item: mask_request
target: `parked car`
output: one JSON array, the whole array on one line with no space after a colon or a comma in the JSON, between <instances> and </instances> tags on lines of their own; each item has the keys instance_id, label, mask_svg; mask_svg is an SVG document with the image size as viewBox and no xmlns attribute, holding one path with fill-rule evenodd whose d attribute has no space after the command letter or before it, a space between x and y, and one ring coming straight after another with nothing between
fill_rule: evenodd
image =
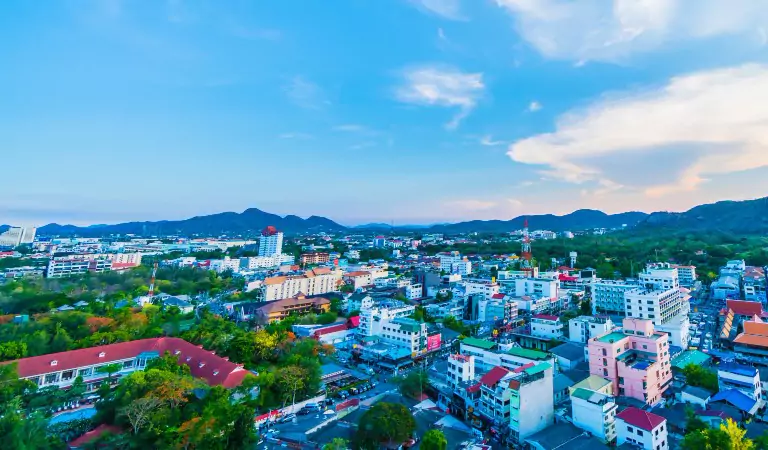
<instances>
[{"instance_id":1,"label":"parked car","mask_svg":"<svg viewBox=\"0 0 768 450\"><path fill-rule=\"evenodd\" d=\"M356 387L352 387L350 390L350 394L352 395L356 395L360 392L358 388Z\"/></svg>"},{"instance_id":2,"label":"parked car","mask_svg":"<svg viewBox=\"0 0 768 450\"><path fill-rule=\"evenodd\" d=\"M296 414L291 413L284 416L279 419L278 418L278 423L286 423L291 421L295 419L296 418Z\"/></svg>"}]
</instances>

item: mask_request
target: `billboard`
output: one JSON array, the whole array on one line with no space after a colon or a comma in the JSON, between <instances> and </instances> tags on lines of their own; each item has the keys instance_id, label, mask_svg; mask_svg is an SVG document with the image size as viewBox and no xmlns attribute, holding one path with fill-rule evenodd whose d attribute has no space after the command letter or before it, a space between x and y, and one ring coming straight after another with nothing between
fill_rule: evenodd
<instances>
[{"instance_id":1,"label":"billboard","mask_svg":"<svg viewBox=\"0 0 768 450\"><path fill-rule=\"evenodd\" d=\"M441 334L437 333L437 334L430 336L427 337L427 351L429 352L434 351L440 349L441 345Z\"/></svg>"}]
</instances>

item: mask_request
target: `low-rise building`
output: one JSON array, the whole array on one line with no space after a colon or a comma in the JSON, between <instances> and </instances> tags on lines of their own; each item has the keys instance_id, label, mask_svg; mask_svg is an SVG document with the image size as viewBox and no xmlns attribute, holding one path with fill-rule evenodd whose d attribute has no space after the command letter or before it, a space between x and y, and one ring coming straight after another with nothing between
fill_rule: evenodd
<instances>
[{"instance_id":1,"label":"low-rise building","mask_svg":"<svg viewBox=\"0 0 768 450\"><path fill-rule=\"evenodd\" d=\"M668 434L666 419L658 415L634 407L630 407L616 415L617 442L618 446L627 443L640 447L647 450L664 450L669 449Z\"/></svg>"},{"instance_id":2,"label":"low-rise building","mask_svg":"<svg viewBox=\"0 0 768 450\"><path fill-rule=\"evenodd\" d=\"M324 264L330 262L330 254L327 252L308 252L300 255L300 264L304 265L307 264Z\"/></svg>"},{"instance_id":3,"label":"low-rise building","mask_svg":"<svg viewBox=\"0 0 768 450\"><path fill-rule=\"evenodd\" d=\"M98 273L106 272L112 270L112 261L105 256L99 257L92 257L84 255L76 255L78 256L55 257L50 259L47 267L46 274L47 278L59 278L85 274L89 272Z\"/></svg>"},{"instance_id":4,"label":"low-rise building","mask_svg":"<svg viewBox=\"0 0 768 450\"><path fill-rule=\"evenodd\" d=\"M569 341L586 344L591 339L605 334L613 330L614 324L608 316L580 316L569 320Z\"/></svg>"},{"instance_id":5,"label":"low-rise building","mask_svg":"<svg viewBox=\"0 0 768 450\"><path fill-rule=\"evenodd\" d=\"M264 301L270 301L292 297L302 293L308 296L322 295L331 292L337 291L341 273L340 271L333 271L326 267L309 270L299 275L286 275L270 277L266 278L262 287Z\"/></svg>"},{"instance_id":6,"label":"low-rise building","mask_svg":"<svg viewBox=\"0 0 768 450\"><path fill-rule=\"evenodd\" d=\"M563 336L563 325L558 316L542 314L537 314L532 316L530 325L531 331L531 335L547 339L561 339Z\"/></svg>"},{"instance_id":7,"label":"low-rise building","mask_svg":"<svg viewBox=\"0 0 768 450\"><path fill-rule=\"evenodd\" d=\"M571 394L571 400L573 420L574 425L590 433L605 442L612 442L617 436L615 421L616 414L618 410L614 397L603 393L582 388L575 388Z\"/></svg>"},{"instance_id":8,"label":"low-rise building","mask_svg":"<svg viewBox=\"0 0 768 450\"><path fill-rule=\"evenodd\" d=\"M330 302L327 298L319 297L309 298L302 294L292 297L268 302L262 306L255 308L253 314L258 322L264 324L282 320L289 316L294 314L299 315L310 313L322 313L330 311Z\"/></svg>"}]
</instances>

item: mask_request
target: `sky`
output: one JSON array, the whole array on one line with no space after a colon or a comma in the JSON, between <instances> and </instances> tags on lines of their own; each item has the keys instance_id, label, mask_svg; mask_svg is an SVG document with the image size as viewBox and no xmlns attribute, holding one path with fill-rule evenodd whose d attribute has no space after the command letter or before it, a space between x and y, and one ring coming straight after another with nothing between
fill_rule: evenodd
<instances>
[{"instance_id":1,"label":"sky","mask_svg":"<svg viewBox=\"0 0 768 450\"><path fill-rule=\"evenodd\" d=\"M764 0L285 0L53 0L46 2L3 0L0 11L0 223L18 225L119 223L124 221L176 219L253 207L277 214L321 215L346 225L379 222L405 224L510 218L527 214L563 214L586 207L608 212L682 210L704 203L768 196L768 6Z\"/></svg>"}]
</instances>

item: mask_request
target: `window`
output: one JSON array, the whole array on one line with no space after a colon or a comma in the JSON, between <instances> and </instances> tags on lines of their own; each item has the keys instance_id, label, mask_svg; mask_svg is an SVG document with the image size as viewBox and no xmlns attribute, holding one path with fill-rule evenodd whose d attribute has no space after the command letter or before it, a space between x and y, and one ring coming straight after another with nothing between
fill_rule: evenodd
<instances>
[{"instance_id":1,"label":"window","mask_svg":"<svg viewBox=\"0 0 768 450\"><path fill-rule=\"evenodd\" d=\"M635 431L634 430L632 427L628 426L627 427L627 431L631 433Z\"/></svg>"},{"instance_id":2,"label":"window","mask_svg":"<svg viewBox=\"0 0 768 450\"><path fill-rule=\"evenodd\" d=\"M72 379L74 376L74 370L70 370L68 371L64 371L62 374L62 381L64 381Z\"/></svg>"},{"instance_id":3,"label":"window","mask_svg":"<svg viewBox=\"0 0 768 450\"><path fill-rule=\"evenodd\" d=\"M603 369L604 376L608 376L608 372L607 369Z\"/></svg>"},{"instance_id":4,"label":"window","mask_svg":"<svg viewBox=\"0 0 768 450\"><path fill-rule=\"evenodd\" d=\"M643 436L643 432L642 431L638 429L639 430L636 430L637 435L639 436Z\"/></svg>"},{"instance_id":5,"label":"window","mask_svg":"<svg viewBox=\"0 0 768 450\"><path fill-rule=\"evenodd\" d=\"M624 379L623 377L619 377L618 380L619 384L624 384Z\"/></svg>"}]
</instances>

